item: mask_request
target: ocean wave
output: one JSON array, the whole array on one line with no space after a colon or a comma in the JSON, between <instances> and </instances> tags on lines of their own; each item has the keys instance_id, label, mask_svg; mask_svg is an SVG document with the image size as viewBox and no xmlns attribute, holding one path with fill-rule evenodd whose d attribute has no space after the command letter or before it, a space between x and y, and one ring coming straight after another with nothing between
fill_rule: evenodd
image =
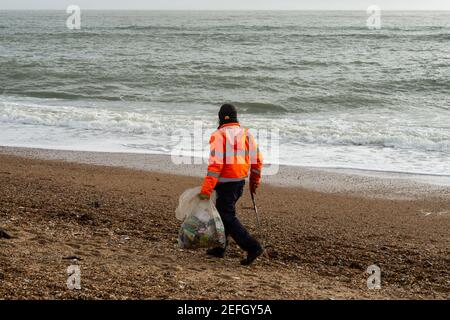
<instances>
[{"instance_id":1,"label":"ocean wave","mask_svg":"<svg viewBox=\"0 0 450 320\"><path fill-rule=\"evenodd\" d=\"M405 134L402 136L394 136L387 133L383 135L378 135L374 132L367 134L359 134L355 133L351 135L334 136L332 135L319 135L312 137L299 137L297 143L302 143L322 145L345 146L376 147L410 150L427 151L450 153L450 139L445 139L435 140L423 137L417 137Z\"/></svg>"},{"instance_id":2,"label":"ocean wave","mask_svg":"<svg viewBox=\"0 0 450 320\"><path fill-rule=\"evenodd\" d=\"M118 96L96 95L87 95L58 91L18 91L13 89L5 91L9 93L21 96L37 98L55 99L78 100L95 100L116 101L123 101L125 98Z\"/></svg>"},{"instance_id":3,"label":"ocean wave","mask_svg":"<svg viewBox=\"0 0 450 320\"><path fill-rule=\"evenodd\" d=\"M160 129L160 133L170 132L172 129L172 124L161 121L162 115L158 114L129 112L122 112L96 108L58 107L50 106L4 103L4 107L0 106L0 122L27 125L33 125L53 127L61 127L70 129L87 130L128 134L135 135L140 135L148 133L154 133Z\"/></svg>"},{"instance_id":4,"label":"ocean wave","mask_svg":"<svg viewBox=\"0 0 450 320\"><path fill-rule=\"evenodd\" d=\"M379 85L380 89L386 89L399 91L410 92L424 92L428 93L433 92L446 93L450 93L450 88L449 83L447 79L439 79L421 78L414 79L396 80L386 81Z\"/></svg>"},{"instance_id":5,"label":"ocean wave","mask_svg":"<svg viewBox=\"0 0 450 320\"><path fill-rule=\"evenodd\" d=\"M296 103L301 106L309 105L313 105L315 109L311 111L318 110L318 109L329 110L330 105L333 106L337 106L340 108L347 108L351 109L363 107L373 106L377 106L379 107L387 105L389 101L378 97L366 95L359 94L332 94L328 95L310 96L311 97L304 96L296 97L292 97L288 99L289 103ZM295 110L304 110L304 108L295 108Z\"/></svg>"},{"instance_id":6,"label":"ocean wave","mask_svg":"<svg viewBox=\"0 0 450 320\"><path fill-rule=\"evenodd\" d=\"M173 129L173 123L178 122L183 123L188 119L193 118L188 114L184 115L170 116L170 121L164 120L167 116L155 110L139 112L110 110L103 108L94 108L61 106L61 107L20 103L12 103L4 102L2 107L0 103L0 122L7 123L15 123L19 124L64 127L78 129L100 130L126 133L131 134L142 134L152 132L158 127L169 129ZM280 105L265 103L245 103L239 102L235 104L241 113L258 115L269 114L278 114L289 112Z\"/></svg>"},{"instance_id":7,"label":"ocean wave","mask_svg":"<svg viewBox=\"0 0 450 320\"><path fill-rule=\"evenodd\" d=\"M377 109L372 111L361 111L339 112L326 111L319 113L313 113L309 115L300 115L291 120L285 119L273 122L269 125L274 126L280 130L280 139L286 143L297 145L308 145L348 147L386 148L400 150L413 150L423 152L442 152L450 155L450 128L444 119L431 121L427 124L415 120L427 114L421 110L409 114L396 111L381 110Z\"/></svg>"},{"instance_id":8,"label":"ocean wave","mask_svg":"<svg viewBox=\"0 0 450 320\"><path fill-rule=\"evenodd\" d=\"M444 33L426 32L416 33L403 30L404 31L395 31L387 29L377 30L370 30L366 28L356 32L346 32L343 30L339 30L342 32L331 31L313 32L312 30L308 32L303 31L299 32L290 32L282 34L281 37L287 40L291 39L292 40L306 38L311 38L314 40L337 40L341 39L344 41L348 41L349 39L362 40L380 39L393 40L408 40L415 41L413 40L426 41L444 41L450 39L450 33Z\"/></svg>"},{"instance_id":9,"label":"ocean wave","mask_svg":"<svg viewBox=\"0 0 450 320\"><path fill-rule=\"evenodd\" d=\"M287 113L288 111L287 109L280 105L268 103L246 102L233 102L234 105L238 108L240 112L244 113L257 114L276 114Z\"/></svg>"},{"instance_id":10,"label":"ocean wave","mask_svg":"<svg viewBox=\"0 0 450 320\"><path fill-rule=\"evenodd\" d=\"M450 40L450 33L442 33L440 34L434 34L424 35L422 36L424 40L434 40L443 41Z\"/></svg>"},{"instance_id":11,"label":"ocean wave","mask_svg":"<svg viewBox=\"0 0 450 320\"><path fill-rule=\"evenodd\" d=\"M151 30L149 31L156 30L167 30L171 31L172 30L174 31L185 30L184 28L175 26L145 25L129 25L125 26L120 26L112 27L113 30L131 30L135 31L144 30Z\"/></svg>"},{"instance_id":12,"label":"ocean wave","mask_svg":"<svg viewBox=\"0 0 450 320\"><path fill-rule=\"evenodd\" d=\"M332 114L326 113L322 116L316 114L298 116L298 120L290 120L285 117L278 119L275 114L281 110L287 110L282 107L274 104L254 103L236 103L242 113L247 115L243 117L250 121L254 130L280 127L281 144L300 144L330 146L343 146L413 150L424 152L442 152L450 155L450 131L446 128L416 126L418 127L404 127L395 122L391 123L375 123L366 118L362 121L349 114L347 118L352 120L342 120L334 119ZM49 106L19 103L4 103L0 108L0 123L24 126L21 130L26 130L26 125L67 129L73 132L79 131L83 134L99 135L117 134L125 138L131 138L144 135L160 135L168 138L175 131L179 129L191 130L193 118L191 113L168 115L157 110L123 111L114 109L60 106ZM206 127L210 127L214 118L208 114ZM267 110L274 114L275 118L267 115Z\"/></svg>"},{"instance_id":13,"label":"ocean wave","mask_svg":"<svg viewBox=\"0 0 450 320\"><path fill-rule=\"evenodd\" d=\"M308 30L340 31L357 32L361 31L374 32L379 32L377 31L370 31L365 24L359 26L351 25L342 25L336 26L332 25L328 26L323 25L317 26L309 25L287 24L278 25L260 24L241 24L222 25L218 24L211 25L207 24L202 26L198 25L194 26L152 25L126 25L110 27L104 29L109 30L170 30L177 31L181 30L200 31L234 31L236 30L240 32L255 31L296 31L298 32ZM385 31L420 32L425 31L435 31L446 30L449 28L445 26L433 26L413 27L383 26L382 30Z\"/></svg>"}]
</instances>

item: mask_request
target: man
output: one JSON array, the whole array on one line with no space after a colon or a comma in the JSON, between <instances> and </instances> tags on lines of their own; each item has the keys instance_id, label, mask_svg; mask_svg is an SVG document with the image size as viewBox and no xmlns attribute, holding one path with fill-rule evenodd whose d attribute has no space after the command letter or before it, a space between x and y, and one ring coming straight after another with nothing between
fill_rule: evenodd
<instances>
[{"instance_id":1,"label":"man","mask_svg":"<svg viewBox=\"0 0 450 320\"><path fill-rule=\"evenodd\" d=\"M224 104L219 111L219 129L212 134L210 141L210 148L211 152L209 160L208 173L204 181L199 197L203 200L208 200L214 189L217 195L216 206L224 224L226 236L231 236L241 249L247 252L247 257L241 261L241 265L250 265L263 253L263 249L259 242L251 236L236 216L236 203L242 195L246 179L250 173L250 190L254 195L260 183L262 166L262 156L257 146L255 139L247 129L241 127L238 120L236 108L230 104ZM207 254L220 258L224 258L225 248L212 248L207 250Z\"/></svg>"}]
</instances>

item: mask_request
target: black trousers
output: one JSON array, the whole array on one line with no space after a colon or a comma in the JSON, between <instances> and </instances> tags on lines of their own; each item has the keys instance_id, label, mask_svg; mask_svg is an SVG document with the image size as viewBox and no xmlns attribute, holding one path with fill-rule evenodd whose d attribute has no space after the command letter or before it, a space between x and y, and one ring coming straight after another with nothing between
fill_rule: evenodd
<instances>
[{"instance_id":1,"label":"black trousers","mask_svg":"<svg viewBox=\"0 0 450 320\"><path fill-rule=\"evenodd\" d=\"M242 196L245 184L245 181L235 182L221 183L217 184L215 189L217 194L216 207L224 224L226 236L231 236L235 242L239 245L239 247L245 251L253 253L261 249L261 246L257 240L251 236L236 216L236 203L240 198Z\"/></svg>"}]
</instances>

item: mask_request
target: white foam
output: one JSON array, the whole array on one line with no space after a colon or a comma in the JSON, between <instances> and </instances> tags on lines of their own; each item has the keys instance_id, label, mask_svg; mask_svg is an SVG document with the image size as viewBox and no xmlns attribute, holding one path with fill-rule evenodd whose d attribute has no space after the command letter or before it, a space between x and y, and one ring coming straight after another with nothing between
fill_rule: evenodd
<instances>
[{"instance_id":1,"label":"white foam","mask_svg":"<svg viewBox=\"0 0 450 320\"><path fill-rule=\"evenodd\" d=\"M413 115L406 115L402 118L390 115L367 112L362 114L352 113L330 113L285 115L272 117L265 115L245 115L243 124L250 123L253 130L262 129L279 129L281 134L280 141L280 157L274 157L264 145L261 146L268 162L280 164L402 172L425 174L450 175L448 165L450 157L450 127L446 127L442 119L421 122ZM86 151L128 152L169 154L171 149L171 137L179 128L192 132L194 120L203 119L205 129L215 128L214 116L202 112L203 116L192 117L192 112L168 110L153 107L141 108L109 106L74 106L41 104L15 101L0 104L0 122L2 126L1 145ZM203 142L203 150L208 150L208 141L206 136Z\"/></svg>"}]
</instances>

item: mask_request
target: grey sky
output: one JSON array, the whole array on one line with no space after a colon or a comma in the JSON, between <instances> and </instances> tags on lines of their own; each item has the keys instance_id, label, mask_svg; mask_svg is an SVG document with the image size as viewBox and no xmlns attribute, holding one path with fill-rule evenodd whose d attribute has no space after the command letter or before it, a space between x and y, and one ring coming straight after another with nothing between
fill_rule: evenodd
<instances>
[{"instance_id":1,"label":"grey sky","mask_svg":"<svg viewBox=\"0 0 450 320\"><path fill-rule=\"evenodd\" d=\"M364 10L370 5L375 4L380 6L382 10L450 10L450 0L338 0L255 0L69 0L0 0L0 9L59 9L64 10L68 5L73 4L78 5L83 9L143 9L170 10L174 9L183 10L279 10Z\"/></svg>"}]
</instances>

